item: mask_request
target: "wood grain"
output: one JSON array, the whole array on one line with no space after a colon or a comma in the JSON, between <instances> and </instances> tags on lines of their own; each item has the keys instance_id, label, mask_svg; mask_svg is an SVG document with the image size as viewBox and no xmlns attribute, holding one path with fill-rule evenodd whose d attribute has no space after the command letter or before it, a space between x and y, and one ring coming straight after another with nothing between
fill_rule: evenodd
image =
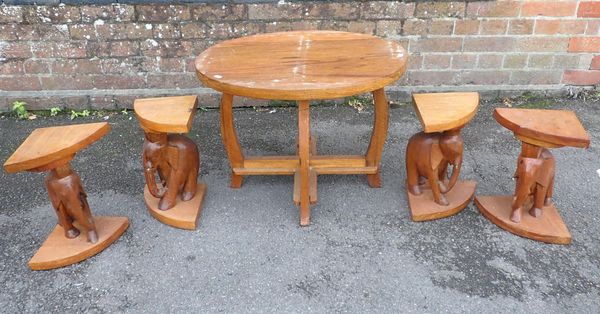
<instances>
[{"instance_id":1,"label":"wood grain","mask_svg":"<svg viewBox=\"0 0 600 314\"><path fill-rule=\"evenodd\" d=\"M493 115L499 124L512 131L518 136L525 139L529 138L535 140L535 143L530 143L538 146L547 147L568 146L584 148L589 147L590 141L589 136L573 111L565 110L531 109L501 108L496 108ZM546 146L543 142L548 143Z\"/></svg>"},{"instance_id":2,"label":"wood grain","mask_svg":"<svg viewBox=\"0 0 600 314\"><path fill-rule=\"evenodd\" d=\"M444 195L450 204L445 207L434 202L431 189L424 189L421 195L414 195L407 191L408 198L412 221L426 221L444 218L457 214L467 207L475 193L476 185L476 181L458 181L453 189Z\"/></svg>"},{"instance_id":3,"label":"wood grain","mask_svg":"<svg viewBox=\"0 0 600 314\"><path fill-rule=\"evenodd\" d=\"M310 159L310 111L309 113L310 106L308 101L298 101L298 130L299 134L298 139L298 152L300 163L298 171L300 190L300 226L308 226L310 223L310 173L309 165Z\"/></svg>"},{"instance_id":4,"label":"wood grain","mask_svg":"<svg viewBox=\"0 0 600 314\"><path fill-rule=\"evenodd\" d=\"M136 99L134 102L134 111L141 125L146 131L156 133L188 133L191 129L192 122L196 111L197 101L197 96L177 96L173 97L167 97Z\"/></svg>"},{"instance_id":5,"label":"wood grain","mask_svg":"<svg viewBox=\"0 0 600 314\"><path fill-rule=\"evenodd\" d=\"M88 241L83 233L73 239L69 239L65 237L63 228L59 225L56 226L42 245L28 263L29 267L33 270L45 270L57 268L77 263L97 254L109 246L121 236L129 226L129 220L125 217L95 217L94 222L96 226L98 235L98 242L94 244Z\"/></svg>"},{"instance_id":6,"label":"wood grain","mask_svg":"<svg viewBox=\"0 0 600 314\"><path fill-rule=\"evenodd\" d=\"M9 173L13 173L21 171L38 169L45 169L44 166L59 160L67 161L74 156L74 154L106 135L110 130L109 124L105 122L95 123L68 125L35 129L8 159L4 164L5 171Z\"/></svg>"},{"instance_id":7,"label":"wood grain","mask_svg":"<svg viewBox=\"0 0 600 314\"><path fill-rule=\"evenodd\" d=\"M554 205L544 206L542 210L543 212L541 216L537 218L532 216L528 213L524 212L520 223L515 223L510 220L510 216L512 211L511 206L513 199L512 195L504 196L475 196L475 202L481 213L499 227L512 233L527 238L553 244L569 244L571 241L571 235L556 208Z\"/></svg>"},{"instance_id":8,"label":"wood grain","mask_svg":"<svg viewBox=\"0 0 600 314\"><path fill-rule=\"evenodd\" d=\"M467 123L475 116L479 102L479 94L475 92L467 92L463 93L436 93L412 94L413 101L413 105L424 129L425 133L440 132L463 127Z\"/></svg>"},{"instance_id":9,"label":"wood grain","mask_svg":"<svg viewBox=\"0 0 600 314\"><path fill-rule=\"evenodd\" d=\"M196 58L195 65L198 78L207 86L224 93L260 99L295 100L309 100L341 98L380 89L399 79L405 71L408 55L397 42L387 41L371 35L329 31L298 31L255 35L222 42L207 49Z\"/></svg>"},{"instance_id":10,"label":"wood grain","mask_svg":"<svg viewBox=\"0 0 600 314\"><path fill-rule=\"evenodd\" d=\"M197 228L198 220L201 214L202 209L202 205L207 188L206 184L198 182L196 192L193 198L188 201L182 201L179 195L175 206L168 210L163 211L157 208L160 199L152 196L149 191L147 185L144 188L144 199L150 213L154 218L167 225L181 229L194 230Z\"/></svg>"}]
</instances>

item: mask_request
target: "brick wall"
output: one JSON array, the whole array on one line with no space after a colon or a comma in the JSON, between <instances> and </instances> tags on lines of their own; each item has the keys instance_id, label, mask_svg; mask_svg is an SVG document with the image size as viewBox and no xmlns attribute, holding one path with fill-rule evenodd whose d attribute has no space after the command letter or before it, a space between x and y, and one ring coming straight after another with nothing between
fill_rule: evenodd
<instances>
[{"instance_id":1,"label":"brick wall","mask_svg":"<svg viewBox=\"0 0 600 314\"><path fill-rule=\"evenodd\" d=\"M600 1L329 1L288 1L250 0L224 1L215 0L195 1L94 1L26 1L10 0L0 5L0 110L6 110L13 99L26 100L31 108L47 108L55 106L105 108L130 107L133 99L140 96L196 93L202 96L203 105L215 105L217 97L212 90L200 87L192 65L193 57L220 40L257 33L307 29L330 29L373 34L401 42L410 52L410 66L405 76L388 90L392 96L402 98L415 90L479 90L489 97L512 91L533 90L548 92L563 92L568 85L589 86L600 83Z\"/></svg>"}]
</instances>

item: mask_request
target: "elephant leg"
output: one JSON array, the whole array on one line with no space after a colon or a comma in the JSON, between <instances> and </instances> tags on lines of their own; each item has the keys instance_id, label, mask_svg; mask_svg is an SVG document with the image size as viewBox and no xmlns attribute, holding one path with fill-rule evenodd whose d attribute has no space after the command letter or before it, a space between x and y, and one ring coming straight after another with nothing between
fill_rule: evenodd
<instances>
[{"instance_id":1,"label":"elephant leg","mask_svg":"<svg viewBox=\"0 0 600 314\"><path fill-rule=\"evenodd\" d=\"M189 172L188 176L184 185L182 196L182 201L187 201L191 200L194 196L196 192L197 188L197 177L198 169L193 169L193 170Z\"/></svg>"},{"instance_id":2,"label":"elephant leg","mask_svg":"<svg viewBox=\"0 0 600 314\"><path fill-rule=\"evenodd\" d=\"M551 178L547 188L546 194L544 202L544 206L548 206L552 205L553 201L552 200L554 184L554 174Z\"/></svg>"},{"instance_id":3,"label":"elephant leg","mask_svg":"<svg viewBox=\"0 0 600 314\"><path fill-rule=\"evenodd\" d=\"M449 204L445 196L441 193L438 180L437 179L437 174L434 170L428 177L432 192L435 203L445 206L449 205Z\"/></svg>"},{"instance_id":4,"label":"elephant leg","mask_svg":"<svg viewBox=\"0 0 600 314\"><path fill-rule=\"evenodd\" d=\"M73 226L71 217L66 213L63 203L59 203L59 207L56 211L58 218L59 224L63 227L64 231L66 237L70 239L76 238L80 233L80 231Z\"/></svg>"},{"instance_id":5,"label":"elephant leg","mask_svg":"<svg viewBox=\"0 0 600 314\"><path fill-rule=\"evenodd\" d=\"M534 217L540 217L542 214L542 209L543 207L547 189L546 187L537 186L535 191L534 198L534 203L532 207L529 212L530 215Z\"/></svg>"},{"instance_id":6,"label":"elephant leg","mask_svg":"<svg viewBox=\"0 0 600 314\"><path fill-rule=\"evenodd\" d=\"M86 198L84 194L80 194L81 207L80 210L76 210L73 215L79 224L86 230L87 236L88 241L92 243L97 243L98 237L92 214L90 209Z\"/></svg>"},{"instance_id":7,"label":"elephant leg","mask_svg":"<svg viewBox=\"0 0 600 314\"><path fill-rule=\"evenodd\" d=\"M415 165L407 161L407 188L410 193L414 195L421 195L421 190L419 185L420 177L417 170Z\"/></svg>"},{"instance_id":8,"label":"elephant leg","mask_svg":"<svg viewBox=\"0 0 600 314\"><path fill-rule=\"evenodd\" d=\"M444 162L439 166L438 171L438 184L440 188L441 193L445 193L449 191L448 190L444 182L447 178L447 172L448 164Z\"/></svg>"},{"instance_id":9,"label":"elephant leg","mask_svg":"<svg viewBox=\"0 0 600 314\"><path fill-rule=\"evenodd\" d=\"M419 176L418 183L419 185L423 185L427 183L427 178L423 176Z\"/></svg>"},{"instance_id":10,"label":"elephant leg","mask_svg":"<svg viewBox=\"0 0 600 314\"><path fill-rule=\"evenodd\" d=\"M168 210L176 205L176 199L179 193L180 187L180 183L178 178L181 177L179 173L173 173L169 175L167 186L167 190L159 202L158 206L160 210Z\"/></svg>"}]
</instances>

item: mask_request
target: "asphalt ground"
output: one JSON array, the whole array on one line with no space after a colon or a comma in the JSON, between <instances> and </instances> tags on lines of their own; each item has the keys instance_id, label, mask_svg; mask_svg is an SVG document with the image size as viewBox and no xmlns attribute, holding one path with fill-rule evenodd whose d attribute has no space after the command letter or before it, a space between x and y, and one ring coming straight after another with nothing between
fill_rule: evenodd
<instances>
[{"instance_id":1,"label":"asphalt ground","mask_svg":"<svg viewBox=\"0 0 600 314\"><path fill-rule=\"evenodd\" d=\"M0 174L0 313L109 312L158 313L177 312L212 312L241 313L275 312L434 313L446 312L509 313L600 313L600 165L600 102L561 99L544 102L546 107L574 109L591 136L592 144L589 149L562 148L553 150L557 163L554 199L574 238L571 246L550 245L518 237L495 226L478 212L473 203L456 216L431 222L411 223L404 187L404 150L409 137L421 129L411 105L395 105L390 111L389 133L382 159L383 188L369 188L363 175L323 175L318 178L319 203L312 207L312 225L301 229L298 224L298 208L292 203L292 176L249 176L240 190L228 188L230 169L220 137L218 110L198 111L190 136L201 150L201 179L209 185L197 231L177 230L152 219L144 204L141 153L143 135L133 114L109 116L111 133L77 155L72 164L83 180L94 215L128 215L131 225L124 235L104 252L78 264L50 271L30 271L27 262L57 223L39 173ZM483 102L475 119L464 129L465 158L461 177L478 181L477 194L511 194L514 187L513 175L520 143L491 117L493 108L506 105L499 101ZM298 125L295 107L262 110L244 109L235 111L239 137L247 155L293 154ZM318 151L322 154L358 154L366 150L372 125L372 106L360 112L346 105L312 107L311 124L318 137ZM0 160L5 161L34 128L104 120L100 117L77 118L74 122L64 115L25 121L9 117L0 118Z\"/></svg>"}]
</instances>

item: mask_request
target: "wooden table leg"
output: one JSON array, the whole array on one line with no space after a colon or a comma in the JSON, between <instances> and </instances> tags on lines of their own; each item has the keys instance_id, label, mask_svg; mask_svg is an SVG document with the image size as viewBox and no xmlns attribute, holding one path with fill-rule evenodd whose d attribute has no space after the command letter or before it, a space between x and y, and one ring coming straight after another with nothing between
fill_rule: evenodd
<instances>
[{"instance_id":1,"label":"wooden table leg","mask_svg":"<svg viewBox=\"0 0 600 314\"><path fill-rule=\"evenodd\" d=\"M310 210L309 181L310 171L309 167L310 145L310 122L309 101L298 101L298 130L299 134L298 138L299 146L298 152L300 161L300 166L298 171L300 179L300 226L308 226L310 222Z\"/></svg>"},{"instance_id":2,"label":"wooden table leg","mask_svg":"<svg viewBox=\"0 0 600 314\"><path fill-rule=\"evenodd\" d=\"M230 162L231 168L242 168L244 163L244 158L235 129L233 115L233 95L229 94L222 94L220 109L221 125L221 133L225 148ZM233 188L240 188L243 182L243 176L237 175L232 171L230 187Z\"/></svg>"},{"instance_id":3,"label":"wooden table leg","mask_svg":"<svg viewBox=\"0 0 600 314\"><path fill-rule=\"evenodd\" d=\"M388 119L389 111L389 105L383 88L373 91L374 105L375 109L373 131L366 155L366 160L367 166L375 166L378 168L376 174L368 174L367 177L368 182L371 187L381 187L380 168L380 162L388 130L389 118Z\"/></svg>"}]
</instances>

